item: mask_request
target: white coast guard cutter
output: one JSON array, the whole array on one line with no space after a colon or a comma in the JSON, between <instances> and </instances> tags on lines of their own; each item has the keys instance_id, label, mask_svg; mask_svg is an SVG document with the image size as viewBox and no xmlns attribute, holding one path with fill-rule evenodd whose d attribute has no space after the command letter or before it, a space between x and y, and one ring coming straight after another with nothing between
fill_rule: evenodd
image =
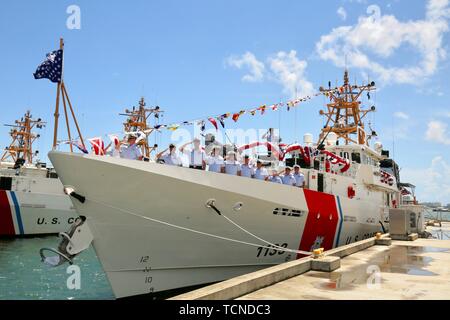
<instances>
[{"instance_id":1,"label":"white coast guard cutter","mask_svg":"<svg viewBox=\"0 0 450 320\"><path fill-rule=\"evenodd\" d=\"M12 142L1 157L0 166L0 236L17 236L51 234L66 231L78 216L68 196L64 194L61 183L53 169L47 168L45 163L33 162L33 156L37 153L32 150L33 143L39 136L32 132L33 127L41 128L45 123L40 120L32 120L29 110L21 120L16 121L11 130Z\"/></svg>"},{"instance_id":2,"label":"white coast guard cutter","mask_svg":"<svg viewBox=\"0 0 450 320\"><path fill-rule=\"evenodd\" d=\"M276 163L283 159L288 151L297 159L305 175L306 185L304 189L236 176L153 163L101 156L56 152L50 152L49 157L56 169L79 214L85 217L94 238L93 245L117 298L158 292L219 281L304 256L316 248L328 249L374 236L377 232L388 229L388 209L396 206L399 200L398 173L394 162L388 161L380 143L374 149L369 146L370 137L365 133L363 117L375 108L363 110L358 99L363 91L375 90L374 83L366 86L350 86L346 72L344 86L322 91L331 101L324 113L328 120L321 137L322 146L313 144L308 135L304 146L280 146Z\"/></svg>"}]
</instances>

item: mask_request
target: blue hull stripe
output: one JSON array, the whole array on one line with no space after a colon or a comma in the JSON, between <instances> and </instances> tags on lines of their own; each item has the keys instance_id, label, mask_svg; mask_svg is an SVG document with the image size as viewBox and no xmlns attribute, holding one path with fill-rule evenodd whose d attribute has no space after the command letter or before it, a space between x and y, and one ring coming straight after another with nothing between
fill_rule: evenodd
<instances>
[{"instance_id":1,"label":"blue hull stripe","mask_svg":"<svg viewBox=\"0 0 450 320\"><path fill-rule=\"evenodd\" d=\"M339 196L336 196L338 205L339 212L340 218L338 230L336 241L335 247L337 247L339 243L339 240L342 228L343 222L343 215L340 200Z\"/></svg>"},{"instance_id":2,"label":"blue hull stripe","mask_svg":"<svg viewBox=\"0 0 450 320\"><path fill-rule=\"evenodd\" d=\"M19 228L20 234L23 235L24 233L23 225L20 212L20 208L15 194L16 193L11 191L10 193L13 200L16 214L17 221Z\"/></svg>"}]
</instances>

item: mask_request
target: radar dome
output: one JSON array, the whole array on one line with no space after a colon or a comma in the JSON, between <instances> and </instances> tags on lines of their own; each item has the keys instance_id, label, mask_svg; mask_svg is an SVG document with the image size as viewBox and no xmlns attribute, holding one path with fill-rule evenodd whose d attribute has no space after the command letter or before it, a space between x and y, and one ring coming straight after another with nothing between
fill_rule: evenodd
<instances>
[{"instance_id":1,"label":"radar dome","mask_svg":"<svg viewBox=\"0 0 450 320\"><path fill-rule=\"evenodd\" d=\"M312 144L313 142L313 135L309 133L305 133L307 134L304 134L304 144Z\"/></svg>"},{"instance_id":2,"label":"radar dome","mask_svg":"<svg viewBox=\"0 0 450 320\"><path fill-rule=\"evenodd\" d=\"M327 137L326 139L328 144L331 145L336 145L337 139L337 134L333 132L330 132Z\"/></svg>"},{"instance_id":3,"label":"radar dome","mask_svg":"<svg viewBox=\"0 0 450 320\"><path fill-rule=\"evenodd\" d=\"M381 153L383 146L384 145L380 142L376 142L374 145L375 149L377 152Z\"/></svg>"}]
</instances>

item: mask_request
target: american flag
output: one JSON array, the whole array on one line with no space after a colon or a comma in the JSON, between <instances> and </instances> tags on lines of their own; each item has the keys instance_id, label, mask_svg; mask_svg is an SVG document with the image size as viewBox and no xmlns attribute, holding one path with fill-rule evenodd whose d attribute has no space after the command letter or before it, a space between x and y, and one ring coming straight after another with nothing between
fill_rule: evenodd
<instances>
[{"instance_id":1,"label":"american flag","mask_svg":"<svg viewBox=\"0 0 450 320\"><path fill-rule=\"evenodd\" d=\"M33 74L35 79L48 79L54 83L61 82L62 74L63 50L57 50L47 54L46 60L39 65L35 73Z\"/></svg>"}]
</instances>

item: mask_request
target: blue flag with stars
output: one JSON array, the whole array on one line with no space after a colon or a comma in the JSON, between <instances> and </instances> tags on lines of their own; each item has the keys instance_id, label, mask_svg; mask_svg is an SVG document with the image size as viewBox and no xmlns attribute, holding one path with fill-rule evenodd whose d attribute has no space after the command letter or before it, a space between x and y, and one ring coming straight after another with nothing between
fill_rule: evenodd
<instances>
[{"instance_id":1,"label":"blue flag with stars","mask_svg":"<svg viewBox=\"0 0 450 320\"><path fill-rule=\"evenodd\" d=\"M63 54L63 50L57 50L47 54L46 60L39 65L35 73L33 74L35 79L41 79L45 78L51 81L56 83L61 82L62 72Z\"/></svg>"}]
</instances>

